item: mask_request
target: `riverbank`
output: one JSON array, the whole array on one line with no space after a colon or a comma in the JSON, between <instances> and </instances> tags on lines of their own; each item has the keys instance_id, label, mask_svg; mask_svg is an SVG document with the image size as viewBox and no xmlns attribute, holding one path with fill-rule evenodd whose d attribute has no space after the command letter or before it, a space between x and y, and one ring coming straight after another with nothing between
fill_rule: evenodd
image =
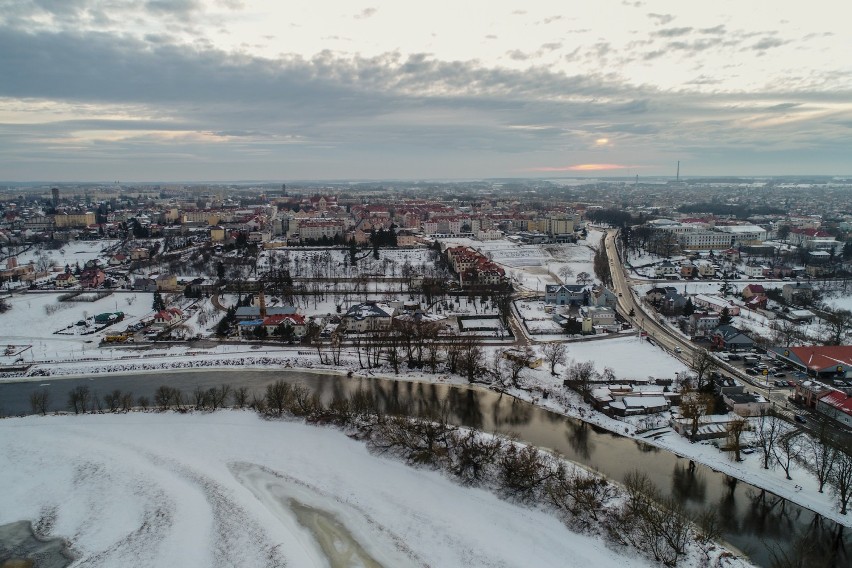
<instances>
[{"instance_id":1,"label":"riverbank","mask_svg":"<svg viewBox=\"0 0 852 568\"><path fill-rule=\"evenodd\" d=\"M852 527L852 517L840 514L830 490L819 494L817 478L796 464L791 469L792 480L787 480L781 468L764 470L756 453L741 462L731 462L730 455L707 443L691 443L665 426L649 434L642 434L634 423L617 420L595 411L577 394L561 387L561 379L552 376L543 368L526 375L523 381L525 388L504 388L499 391L554 412L583 421L689 459L773 493L847 527ZM43 382L50 379L93 378L99 375L128 375L168 371L193 372L245 369L264 371L288 370L321 374L350 375L354 377L384 378L399 381L471 386L462 376L444 374L432 374L425 371L402 369L396 374L387 366L373 370L361 370L357 360L349 353L341 359L341 366L316 364L316 353L300 350L258 350L247 353L176 355L114 361L76 361L37 367L50 374L15 378L3 378L3 382L22 381ZM476 384L477 389L499 390L484 384Z\"/></svg>"},{"instance_id":2,"label":"riverbank","mask_svg":"<svg viewBox=\"0 0 852 568\"><path fill-rule=\"evenodd\" d=\"M0 454L17 464L15 468L0 468L0 484L9 490L0 493L0 524L10 517L50 521L51 533L75 535L74 546L81 559L97 559L97 565L177 565L189 568L222 565L281 566L349 565L351 560L372 558L377 566L565 566L569 567L606 566L646 567L651 564L627 549L612 550L600 539L573 533L555 517L537 509L516 505L481 489L465 487L430 469L409 467L400 461L370 454L365 444L351 439L339 430L277 420L264 420L253 412L232 411L211 413L150 413L12 418L0 422ZM328 548L329 541L342 547Z\"/></svg>"}]
</instances>

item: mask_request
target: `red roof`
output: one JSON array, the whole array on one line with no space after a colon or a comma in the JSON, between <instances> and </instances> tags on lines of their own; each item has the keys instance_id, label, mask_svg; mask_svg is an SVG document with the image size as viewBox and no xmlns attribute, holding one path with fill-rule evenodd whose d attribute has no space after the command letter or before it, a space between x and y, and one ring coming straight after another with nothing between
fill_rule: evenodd
<instances>
[{"instance_id":1,"label":"red roof","mask_svg":"<svg viewBox=\"0 0 852 568\"><path fill-rule=\"evenodd\" d=\"M852 415L852 396L846 395L845 393L838 391L832 391L820 398L820 401L846 414Z\"/></svg>"},{"instance_id":2,"label":"red roof","mask_svg":"<svg viewBox=\"0 0 852 568\"><path fill-rule=\"evenodd\" d=\"M752 293L759 294L765 294L765 290L763 286L759 284L749 284L749 285L745 287L750 290Z\"/></svg>"},{"instance_id":3,"label":"red roof","mask_svg":"<svg viewBox=\"0 0 852 568\"><path fill-rule=\"evenodd\" d=\"M801 360L802 363L810 369L817 371L829 370L839 367L846 369L852 369L852 346L805 346L801 347L790 347L789 351Z\"/></svg>"},{"instance_id":4,"label":"red roof","mask_svg":"<svg viewBox=\"0 0 852 568\"><path fill-rule=\"evenodd\" d=\"M304 316L299 314L281 314L268 316L263 320L263 326L277 326L285 322L289 322L292 326L300 325L304 325Z\"/></svg>"}]
</instances>

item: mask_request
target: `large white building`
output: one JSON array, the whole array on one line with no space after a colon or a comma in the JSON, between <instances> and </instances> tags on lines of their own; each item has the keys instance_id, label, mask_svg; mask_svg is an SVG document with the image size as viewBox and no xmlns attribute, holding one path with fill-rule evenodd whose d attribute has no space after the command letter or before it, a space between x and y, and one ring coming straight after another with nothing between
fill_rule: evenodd
<instances>
[{"instance_id":1,"label":"large white building","mask_svg":"<svg viewBox=\"0 0 852 568\"><path fill-rule=\"evenodd\" d=\"M733 235L734 243L746 245L759 244L767 239L767 231L761 227L756 225L725 225L721 226L717 226L715 230Z\"/></svg>"}]
</instances>

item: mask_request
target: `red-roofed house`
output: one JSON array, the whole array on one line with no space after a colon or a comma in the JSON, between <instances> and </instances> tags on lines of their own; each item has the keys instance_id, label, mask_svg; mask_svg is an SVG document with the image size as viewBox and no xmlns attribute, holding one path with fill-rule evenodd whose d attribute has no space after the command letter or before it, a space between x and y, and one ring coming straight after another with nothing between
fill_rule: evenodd
<instances>
[{"instance_id":1,"label":"red-roofed house","mask_svg":"<svg viewBox=\"0 0 852 568\"><path fill-rule=\"evenodd\" d=\"M270 315L263 319L263 325L266 329L268 334L272 336L277 328L283 324L288 324L292 327L294 336L299 337L304 336L306 329L306 324L303 315L297 314L282 314L278 315Z\"/></svg>"},{"instance_id":2,"label":"red-roofed house","mask_svg":"<svg viewBox=\"0 0 852 568\"><path fill-rule=\"evenodd\" d=\"M78 281L76 277L73 273L69 272L64 272L56 276L55 282L55 286L59 288L64 288L76 285Z\"/></svg>"},{"instance_id":3,"label":"red-roofed house","mask_svg":"<svg viewBox=\"0 0 852 568\"><path fill-rule=\"evenodd\" d=\"M745 300L748 307L752 309L759 308L766 308L767 297L765 288L759 284L749 284L743 289L742 294L743 299Z\"/></svg>"},{"instance_id":4,"label":"red-roofed house","mask_svg":"<svg viewBox=\"0 0 852 568\"><path fill-rule=\"evenodd\" d=\"M171 326L176 324L183 320L183 314L181 310L173 307L161 310L154 315L154 323L160 326L165 327Z\"/></svg>"}]
</instances>

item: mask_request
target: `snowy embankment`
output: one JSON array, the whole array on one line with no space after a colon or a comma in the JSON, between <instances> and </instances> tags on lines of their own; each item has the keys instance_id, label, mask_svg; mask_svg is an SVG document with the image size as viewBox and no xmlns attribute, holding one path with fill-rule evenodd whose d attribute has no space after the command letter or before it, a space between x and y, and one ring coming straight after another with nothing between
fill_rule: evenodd
<instances>
[{"instance_id":1,"label":"snowy embankment","mask_svg":"<svg viewBox=\"0 0 852 568\"><path fill-rule=\"evenodd\" d=\"M251 412L230 411L199 415L165 413L32 417L0 421L0 524L31 518L40 532L68 538L83 564L95 566L364 566L646 566L647 562L609 551L602 541L573 533L553 516L503 501L483 490L461 487L437 472L411 468L398 461L372 456L364 445L335 430L287 422L263 420Z\"/></svg>"}]
</instances>

